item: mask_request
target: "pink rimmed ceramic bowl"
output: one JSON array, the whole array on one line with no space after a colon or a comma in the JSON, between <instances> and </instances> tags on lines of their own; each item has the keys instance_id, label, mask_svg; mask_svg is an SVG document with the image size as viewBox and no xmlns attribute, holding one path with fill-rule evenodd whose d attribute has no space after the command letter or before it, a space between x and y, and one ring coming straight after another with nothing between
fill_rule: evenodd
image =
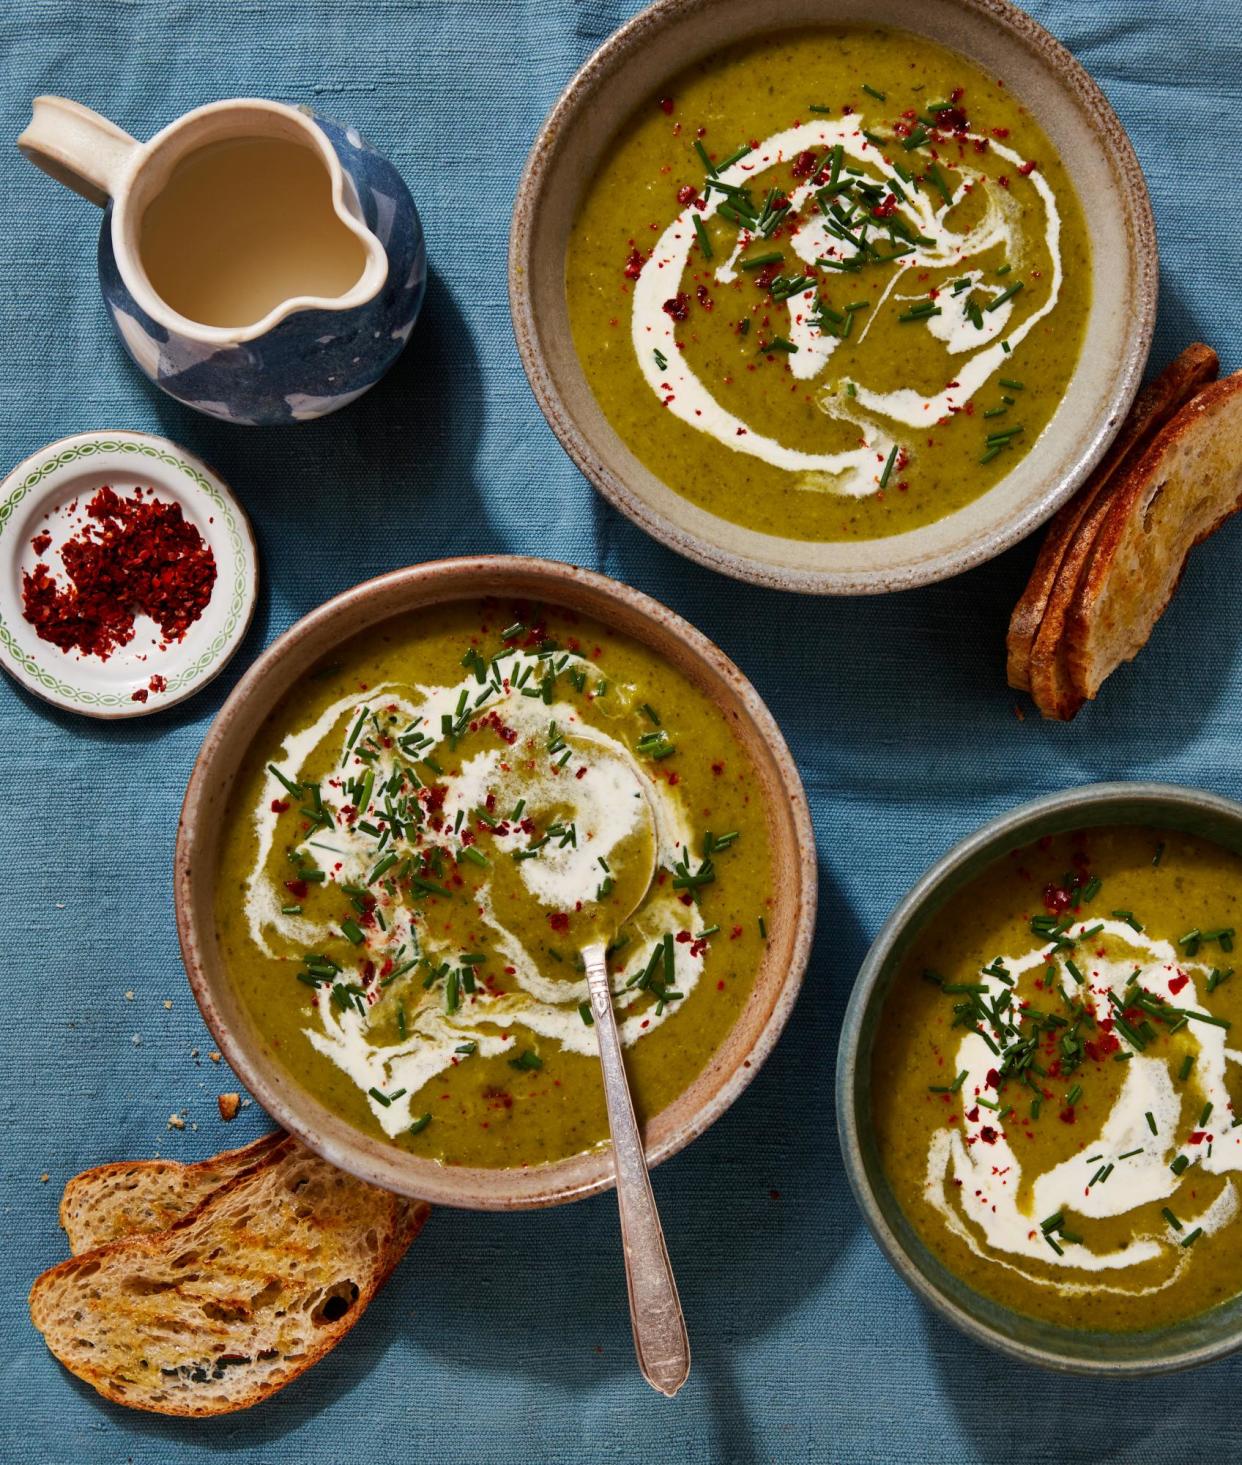
<instances>
[{"instance_id":1,"label":"pink rimmed ceramic bowl","mask_svg":"<svg viewBox=\"0 0 1242 1465\"><path fill-rule=\"evenodd\" d=\"M570 565L534 559L494 556L433 562L396 571L360 585L327 602L288 630L261 656L232 693L206 736L187 787L175 851L175 904L182 954L196 1000L222 1052L257 1101L274 1119L325 1159L379 1186L441 1204L482 1209L513 1209L558 1204L606 1190L614 1181L608 1146L550 1163L518 1169L471 1168L418 1157L364 1134L323 1105L278 1061L249 1018L230 981L219 949L214 912L220 848L230 793L247 750L274 704L319 660L359 633L398 615L453 601L493 597L540 600L593 616L657 653L713 701L738 737L751 763L772 846L774 906L768 919L769 941L750 998L727 1037L692 1085L646 1126L648 1163L659 1164L702 1132L738 1097L770 1052L793 1007L809 955L817 898L814 836L801 781L781 733L753 687L713 643L666 607L617 581Z\"/></svg>"}]
</instances>

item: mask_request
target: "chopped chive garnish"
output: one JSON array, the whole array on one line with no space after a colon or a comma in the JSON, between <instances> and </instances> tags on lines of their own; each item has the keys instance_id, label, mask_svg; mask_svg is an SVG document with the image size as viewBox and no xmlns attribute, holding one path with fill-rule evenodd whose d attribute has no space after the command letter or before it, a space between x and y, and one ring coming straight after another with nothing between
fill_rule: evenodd
<instances>
[{"instance_id":1,"label":"chopped chive garnish","mask_svg":"<svg viewBox=\"0 0 1242 1465\"><path fill-rule=\"evenodd\" d=\"M286 790L295 797L301 797L303 792L302 784L290 781L274 764L268 764L268 771L273 774Z\"/></svg>"},{"instance_id":2,"label":"chopped chive garnish","mask_svg":"<svg viewBox=\"0 0 1242 1465\"><path fill-rule=\"evenodd\" d=\"M473 1040L457 1045L454 1050L455 1054L463 1056L472 1056L477 1050L477 1041Z\"/></svg>"},{"instance_id":3,"label":"chopped chive garnish","mask_svg":"<svg viewBox=\"0 0 1242 1465\"><path fill-rule=\"evenodd\" d=\"M408 1132L414 1136L420 1133L432 1122L432 1114L427 1112L409 1126Z\"/></svg>"},{"instance_id":4,"label":"chopped chive garnish","mask_svg":"<svg viewBox=\"0 0 1242 1465\"><path fill-rule=\"evenodd\" d=\"M700 250L705 259L711 259L713 255L712 247L704 224L698 213L694 212L692 216L692 220Z\"/></svg>"},{"instance_id":5,"label":"chopped chive garnish","mask_svg":"<svg viewBox=\"0 0 1242 1465\"><path fill-rule=\"evenodd\" d=\"M1111 912L1114 918L1122 921L1140 934L1143 930L1142 924L1137 921L1132 911L1122 909L1118 909Z\"/></svg>"},{"instance_id":6,"label":"chopped chive garnish","mask_svg":"<svg viewBox=\"0 0 1242 1465\"><path fill-rule=\"evenodd\" d=\"M1186 1155L1182 1154L1176 1157L1169 1167L1175 1174L1180 1176L1190 1165L1190 1160Z\"/></svg>"},{"instance_id":7,"label":"chopped chive garnish","mask_svg":"<svg viewBox=\"0 0 1242 1465\"><path fill-rule=\"evenodd\" d=\"M1123 1153L1117 1157L1119 1160L1123 1160L1145 1152L1143 1148L1140 1147Z\"/></svg>"},{"instance_id":8,"label":"chopped chive garnish","mask_svg":"<svg viewBox=\"0 0 1242 1465\"><path fill-rule=\"evenodd\" d=\"M1182 1223L1173 1212L1168 1207L1162 1208L1161 1214L1172 1228L1177 1231L1182 1231Z\"/></svg>"},{"instance_id":9,"label":"chopped chive garnish","mask_svg":"<svg viewBox=\"0 0 1242 1465\"><path fill-rule=\"evenodd\" d=\"M594 1020L590 1005L589 1003L585 1001L579 1004L578 1010L581 1018L584 1024L589 1027L594 1025Z\"/></svg>"},{"instance_id":10,"label":"chopped chive garnish","mask_svg":"<svg viewBox=\"0 0 1242 1465\"><path fill-rule=\"evenodd\" d=\"M782 263L784 256L781 251L771 251L766 253L748 258L739 262L739 267L744 271L751 271L763 268L769 265Z\"/></svg>"},{"instance_id":11,"label":"chopped chive garnish","mask_svg":"<svg viewBox=\"0 0 1242 1465\"><path fill-rule=\"evenodd\" d=\"M758 928L761 938L766 942L768 935L765 919L761 916L758 920Z\"/></svg>"},{"instance_id":12,"label":"chopped chive garnish","mask_svg":"<svg viewBox=\"0 0 1242 1465\"><path fill-rule=\"evenodd\" d=\"M865 83L861 85L861 90L875 99L883 102L887 100L887 94Z\"/></svg>"},{"instance_id":13,"label":"chopped chive garnish","mask_svg":"<svg viewBox=\"0 0 1242 1465\"><path fill-rule=\"evenodd\" d=\"M1181 1242L1181 1246L1184 1248L1190 1247L1202 1236L1203 1232L1201 1227L1197 1227L1184 1238Z\"/></svg>"},{"instance_id":14,"label":"chopped chive garnish","mask_svg":"<svg viewBox=\"0 0 1242 1465\"><path fill-rule=\"evenodd\" d=\"M385 1107L389 1107L393 1101L393 1097L388 1096L376 1087L371 1087L368 1091L369 1095ZM404 1093L404 1089L400 1092Z\"/></svg>"},{"instance_id":15,"label":"chopped chive garnish","mask_svg":"<svg viewBox=\"0 0 1242 1465\"><path fill-rule=\"evenodd\" d=\"M1012 379L1004 378L998 378L998 384L1010 390L1024 390L1024 383Z\"/></svg>"},{"instance_id":16,"label":"chopped chive garnish","mask_svg":"<svg viewBox=\"0 0 1242 1465\"><path fill-rule=\"evenodd\" d=\"M1024 282L1018 281L1010 285L984 307L987 312L993 312L1021 291L1024 287ZM1000 385L1010 385L1002 380Z\"/></svg>"},{"instance_id":17,"label":"chopped chive garnish","mask_svg":"<svg viewBox=\"0 0 1242 1465\"><path fill-rule=\"evenodd\" d=\"M533 1050L527 1049L515 1058L509 1060L509 1066L520 1071L537 1071L543 1067L543 1061Z\"/></svg>"},{"instance_id":18,"label":"chopped chive garnish","mask_svg":"<svg viewBox=\"0 0 1242 1465\"><path fill-rule=\"evenodd\" d=\"M1198 1124L1198 1128L1203 1129L1210 1118L1213 1108L1213 1104L1209 1101L1205 1105L1201 1113Z\"/></svg>"},{"instance_id":19,"label":"chopped chive garnish","mask_svg":"<svg viewBox=\"0 0 1242 1465\"><path fill-rule=\"evenodd\" d=\"M303 908L299 903L281 906L281 913L285 915L298 915L302 914Z\"/></svg>"},{"instance_id":20,"label":"chopped chive garnish","mask_svg":"<svg viewBox=\"0 0 1242 1465\"><path fill-rule=\"evenodd\" d=\"M900 446L895 442L891 449L881 475L879 482L880 489L884 489L887 485L897 458Z\"/></svg>"},{"instance_id":21,"label":"chopped chive garnish","mask_svg":"<svg viewBox=\"0 0 1242 1465\"><path fill-rule=\"evenodd\" d=\"M1194 1056L1188 1053L1184 1058L1179 1071L1179 1079L1183 1082L1188 1079L1192 1070L1194 1062Z\"/></svg>"},{"instance_id":22,"label":"chopped chive garnish","mask_svg":"<svg viewBox=\"0 0 1242 1465\"><path fill-rule=\"evenodd\" d=\"M346 918L341 923L341 929L344 935L355 945L360 944L365 940L365 936L360 926L351 918Z\"/></svg>"},{"instance_id":23,"label":"chopped chive garnish","mask_svg":"<svg viewBox=\"0 0 1242 1465\"><path fill-rule=\"evenodd\" d=\"M1158 1129L1156 1121L1151 1111L1146 1111L1145 1118L1150 1131L1154 1135L1158 1135Z\"/></svg>"}]
</instances>

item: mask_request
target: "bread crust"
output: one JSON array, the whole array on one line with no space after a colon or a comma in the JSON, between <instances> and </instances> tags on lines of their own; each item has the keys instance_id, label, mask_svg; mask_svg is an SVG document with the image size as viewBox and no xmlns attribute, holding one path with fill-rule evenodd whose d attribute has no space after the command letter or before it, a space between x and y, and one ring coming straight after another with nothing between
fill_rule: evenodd
<instances>
[{"instance_id":1,"label":"bread crust","mask_svg":"<svg viewBox=\"0 0 1242 1465\"><path fill-rule=\"evenodd\" d=\"M1076 586L1066 618L1062 651L1075 711L1086 701L1095 697L1104 679L1123 661L1133 659L1169 603L1183 575L1190 551L1213 533L1242 506L1242 376L1242 371L1206 387L1158 434L1145 452L1128 468L1108 506ZM1177 455L1192 444L1194 435L1215 435L1223 432L1231 435L1232 457L1227 460L1233 477L1211 487L1221 497L1212 507L1211 517L1184 545L1178 563L1172 567L1157 602L1144 605L1143 630L1131 649L1122 651L1101 671L1092 652L1094 635L1099 627L1104 601L1121 569L1121 553L1139 517L1147 514L1176 465Z\"/></svg>"},{"instance_id":2,"label":"bread crust","mask_svg":"<svg viewBox=\"0 0 1242 1465\"><path fill-rule=\"evenodd\" d=\"M128 1235L165 1229L194 1209L212 1191L267 1159L288 1136L279 1129L243 1147L225 1151L198 1162L187 1163L165 1159L108 1163L80 1173L67 1181L59 1206L59 1219L74 1255ZM153 1209L148 1217L139 1218L132 1206L101 1217L98 1199L114 1184L134 1180Z\"/></svg>"},{"instance_id":3,"label":"bread crust","mask_svg":"<svg viewBox=\"0 0 1242 1465\"><path fill-rule=\"evenodd\" d=\"M56 1358L110 1401L143 1411L182 1417L210 1417L251 1407L287 1386L327 1353L350 1330L421 1229L431 1207L397 1197L333 1170L293 1139L279 1135L256 1163L229 1180L166 1230L123 1237L66 1260L37 1277L30 1294L31 1317ZM248 1207L255 1202L293 1204L278 1189L300 1169L348 1185L355 1210L376 1201L374 1256L369 1272L346 1268L358 1292L341 1317L317 1319L305 1345L289 1358L236 1358L229 1350L239 1344L238 1331L261 1332L259 1325L228 1316L234 1300L204 1285L213 1255L228 1253L221 1264L231 1285L239 1269L248 1286L281 1279L263 1270L264 1249L273 1250L259 1223L247 1222ZM206 1376L203 1361L214 1356L222 1369L228 1362L265 1364L262 1377L236 1396L211 1386L225 1374ZM320 1259L320 1245L289 1234L289 1275L297 1278ZM59 1328L56 1311L75 1284L103 1274L71 1312L72 1326ZM130 1347L98 1332L99 1317L116 1326L120 1299L120 1322L134 1333ZM330 1216L321 1221L313 1212L299 1221L311 1238L322 1229L326 1246L333 1238ZM153 1374L140 1354L163 1348L165 1361ZM192 1367L205 1376L181 1388L177 1375ZM182 1248L193 1251L193 1273L178 1271ZM117 1375L122 1367L133 1370L139 1386L127 1389ZM246 1274L242 1259L246 1246L254 1249L257 1269ZM185 1359L170 1371L170 1334ZM141 1282L136 1301L127 1301L126 1279ZM105 1298L102 1290L105 1280L117 1288ZM172 1385L158 1383L166 1373L175 1377Z\"/></svg>"},{"instance_id":4,"label":"bread crust","mask_svg":"<svg viewBox=\"0 0 1242 1465\"><path fill-rule=\"evenodd\" d=\"M1139 452L1201 386L1215 377L1219 363L1215 351L1202 343L1192 343L1157 378L1140 391L1114 442L1082 490L1056 513L1047 530L1026 587L1011 616L1006 640L1008 685L1020 690L1034 691L1033 669L1036 641L1062 571L1080 529L1125 462ZM1047 634L1040 676L1050 707L1061 701L1059 668L1046 658L1062 628Z\"/></svg>"}]
</instances>

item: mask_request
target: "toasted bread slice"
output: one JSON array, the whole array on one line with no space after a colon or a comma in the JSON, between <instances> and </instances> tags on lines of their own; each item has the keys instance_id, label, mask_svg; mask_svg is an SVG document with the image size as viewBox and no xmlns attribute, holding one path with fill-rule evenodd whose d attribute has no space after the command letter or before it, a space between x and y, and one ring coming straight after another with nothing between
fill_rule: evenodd
<instances>
[{"instance_id":1,"label":"toasted bread slice","mask_svg":"<svg viewBox=\"0 0 1242 1465\"><path fill-rule=\"evenodd\" d=\"M68 1236L70 1251L75 1255L126 1236L156 1232L167 1228L194 1209L214 1191L268 1158L272 1150L286 1139L282 1131L277 1131L243 1148L224 1152L193 1165L169 1160L125 1162L103 1165L74 1176L66 1185L60 1205L60 1221Z\"/></svg>"},{"instance_id":2,"label":"toasted bread slice","mask_svg":"<svg viewBox=\"0 0 1242 1465\"><path fill-rule=\"evenodd\" d=\"M321 1358L353 1326L425 1220L429 1208L374 1188L324 1162L290 1138L274 1146L259 1164L234 1177L168 1230L116 1240L63 1262L37 1278L30 1295L31 1318L57 1359L114 1402L153 1412L189 1416L216 1415L250 1407L279 1390Z\"/></svg>"},{"instance_id":3,"label":"toasted bread slice","mask_svg":"<svg viewBox=\"0 0 1242 1465\"><path fill-rule=\"evenodd\" d=\"M1081 575L1066 622L1064 655L1077 705L1096 696L1103 681L1123 662L1132 659L1146 642L1180 582L1190 550L1214 532L1242 506L1242 375L1241 371L1204 389L1164 428L1118 486Z\"/></svg>"},{"instance_id":4,"label":"toasted bread slice","mask_svg":"<svg viewBox=\"0 0 1242 1465\"><path fill-rule=\"evenodd\" d=\"M1030 660L1030 693L1044 718L1069 720L1077 710L1065 657L1064 628L1077 584L1101 525L1109 510L1112 495L1106 490L1093 496L1068 539L1057 574L1051 586L1047 604L1032 646Z\"/></svg>"},{"instance_id":5,"label":"toasted bread slice","mask_svg":"<svg viewBox=\"0 0 1242 1465\"><path fill-rule=\"evenodd\" d=\"M1139 392L1112 445L1082 489L1052 518L1025 590L1012 615L1007 636L1007 679L1010 686L1020 690L1032 690L1031 667L1034 645L1065 556L1081 524L1123 465L1146 447L1153 437L1201 387L1216 377L1219 359L1211 347L1195 342L1180 354L1161 374Z\"/></svg>"}]
</instances>

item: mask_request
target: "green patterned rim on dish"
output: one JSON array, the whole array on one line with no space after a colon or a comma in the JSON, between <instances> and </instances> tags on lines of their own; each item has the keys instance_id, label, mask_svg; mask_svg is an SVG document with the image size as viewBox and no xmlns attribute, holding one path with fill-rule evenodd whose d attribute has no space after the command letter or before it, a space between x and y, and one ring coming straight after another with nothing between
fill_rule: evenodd
<instances>
[{"instance_id":1,"label":"green patterned rim on dish","mask_svg":"<svg viewBox=\"0 0 1242 1465\"><path fill-rule=\"evenodd\" d=\"M0 486L0 664L28 690L59 707L104 719L146 715L186 699L218 674L237 649L249 625L257 590L256 552L248 518L225 484L202 462L172 442L142 433L116 432L81 434L52 443L21 463ZM218 576L208 607L180 641L161 648L137 635L128 646L116 648L107 659L65 652L40 638L22 614L21 576L38 558L29 543L37 528L55 529L56 515L107 483L116 488L150 487L163 499L176 501L214 552ZM155 676L164 681L157 691L149 685Z\"/></svg>"}]
</instances>

